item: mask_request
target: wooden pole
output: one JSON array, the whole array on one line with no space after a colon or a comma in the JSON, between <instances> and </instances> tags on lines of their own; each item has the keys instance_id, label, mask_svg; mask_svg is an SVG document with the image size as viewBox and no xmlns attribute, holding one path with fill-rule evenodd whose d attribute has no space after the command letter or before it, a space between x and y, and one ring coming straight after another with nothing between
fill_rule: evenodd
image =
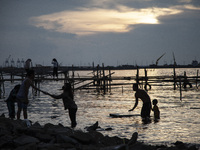
<instances>
[{"instance_id":1,"label":"wooden pole","mask_svg":"<svg viewBox=\"0 0 200 150\"><path fill-rule=\"evenodd\" d=\"M105 80L105 72L104 63L102 64L103 70L103 90L105 95L106 91L106 86L105 83L106 85Z\"/></svg>"},{"instance_id":2,"label":"wooden pole","mask_svg":"<svg viewBox=\"0 0 200 150\"><path fill-rule=\"evenodd\" d=\"M180 91L180 101L182 101L182 91L181 80L181 76L179 79Z\"/></svg>"},{"instance_id":3,"label":"wooden pole","mask_svg":"<svg viewBox=\"0 0 200 150\"><path fill-rule=\"evenodd\" d=\"M136 78L136 82L139 86L139 67L137 65L137 71Z\"/></svg>"},{"instance_id":4,"label":"wooden pole","mask_svg":"<svg viewBox=\"0 0 200 150\"><path fill-rule=\"evenodd\" d=\"M196 87L198 90L198 78L199 70L197 70L196 83Z\"/></svg>"},{"instance_id":5,"label":"wooden pole","mask_svg":"<svg viewBox=\"0 0 200 150\"><path fill-rule=\"evenodd\" d=\"M111 71L109 67L109 89L111 93Z\"/></svg>"},{"instance_id":6,"label":"wooden pole","mask_svg":"<svg viewBox=\"0 0 200 150\"><path fill-rule=\"evenodd\" d=\"M74 66L72 64L72 90L74 93L74 82L75 84L74 79Z\"/></svg>"},{"instance_id":7,"label":"wooden pole","mask_svg":"<svg viewBox=\"0 0 200 150\"><path fill-rule=\"evenodd\" d=\"M174 63L173 69L174 77L173 75L174 85L174 90L176 90L176 74L175 69L175 65Z\"/></svg>"}]
</instances>

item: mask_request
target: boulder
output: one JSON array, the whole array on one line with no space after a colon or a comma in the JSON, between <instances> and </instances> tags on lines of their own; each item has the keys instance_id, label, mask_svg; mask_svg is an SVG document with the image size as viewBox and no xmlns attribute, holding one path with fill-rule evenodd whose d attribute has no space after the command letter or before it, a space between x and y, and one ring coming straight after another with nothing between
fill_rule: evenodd
<instances>
[{"instance_id":1,"label":"boulder","mask_svg":"<svg viewBox=\"0 0 200 150\"><path fill-rule=\"evenodd\" d=\"M16 146L20 146L33 143L39 143L40 142L37 138L25 135L22 135L20 136L15 139L14 138L14 143Z\"/></svg>"}]
</instances>

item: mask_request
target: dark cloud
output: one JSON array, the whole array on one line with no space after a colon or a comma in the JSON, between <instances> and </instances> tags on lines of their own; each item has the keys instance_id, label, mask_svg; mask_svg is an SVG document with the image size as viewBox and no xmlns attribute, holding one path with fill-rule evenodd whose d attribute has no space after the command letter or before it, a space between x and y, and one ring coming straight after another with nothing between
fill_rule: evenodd
<instances>
[{"instance_id":1,"label":"dark cloud","mask_svg":"<svg viewBox=\"0 0 200 150\"><path fill-rule=\"evenodd\" d=\"M133 64L142 64L144 65L153 63L160 56L164 53L166 54L159 63L171 63L173 59L172 52L174 52L178 63L190 63L194 59L200 60L200 53L199 49L200 45L199 39L200 39L200 14L199 10L200 2L199 0L185 1L187 0L169 0L171 1L161 0L145 1L137 0L111 1L107 2L95 1L98 3L93 3L89 0L76 1L72 0L65 1L39 0L30 1L24 0L19 1L13 0L1 0L0 3L0 57L0 67L6 58L11 54L15 61L18 58L32 58L33 63L50 65L51 59L55 57L64 65L85 65L92 64L92 62L99 63L105 63L106 65ZM90 8L92 6L113 9L117 8L119 4L125 6L136 9L145 8L168 8L172 7L182 10L182 12L178 14L161 16L158 18L161 24L145 24L131 25L129 26L132 30L126 33L101 33L89 36L79 37L74 34L57 32L52 30L47 30L41 27L36 27L30 24L30 18L68 10L77 10L82 7ZM61 24L53 23L57 28L61 28ZM185 7L188 6L195 6L193 7Z\"/></svg>"}]
</instances>

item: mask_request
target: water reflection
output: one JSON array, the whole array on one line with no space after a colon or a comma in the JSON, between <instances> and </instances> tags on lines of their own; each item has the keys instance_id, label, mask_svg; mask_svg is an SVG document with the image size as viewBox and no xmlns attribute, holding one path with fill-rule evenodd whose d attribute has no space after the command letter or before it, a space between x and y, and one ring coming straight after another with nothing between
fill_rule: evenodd
<instances>
[{"instance_id":1,"label":"water reflection","mask_svg":"<svg viewBox=\"0 0 200 150\"><path fill-rule=\"evenodd\" d=\"M157 122L154 121L153 116L153 112L151 112L151 122L147 123L144 123L139 115L143 103L140 100L137 108L132 112L127 112L134 104L134 93L132 90L132 86L126 85L122 94L121 88L116 89L112 89L111 93L106 93L105 95L92 91L75 91L75 100L78 106L77 119L78 124L77 129L84 130L85 127L93 124L97 121L99 121L99 126L104 129L110 127L114 130L108 131L101 131L104 135L113 136L117 136L125 138L131 138L133 132L139 132L139 140L154 144L155 143L170 143L178 141L176 140L192 143L200 143L200 129L199 125L200 109L194 109L196 108L200 108L200 93L196 90L191 90L183 91L183 99L181 102L179 96L179 91L174 91L172 87L153 87L148 93L152 99L158 99L159 103L158 104L160 111L160 115L161 119ZM28 114L30 119L34 122L38 121L42 125L49 123L56 124L60 123L66 126L70 126L70 122L68 116L68 112L63 109L62 100L55 100L41 93L37 98L30 95L30 105L28 108ZM63 83L58 81L54 81L50 82L43 82L40 88L53 94L58 94L62 91L59 90ZM128 114L133 114L136 116L120 118L112 118L108 115L111 113ZM152 75L158 74L163 75L170 74L171 70L157 69L159 70L151 70ZM0 114L3 113L8 116L6 104L4 103L4 99L0 99ZM7 82L5 86L7 96L11 88L13 88L16 83L11 84ZM117 76L124 74L124 71L115 71ZM127 71L127 75L135 75L135 71ZM187 73L189 75L195 75L195 69L193 72ZM183 73L182 69L179 73L177 70L177 74Z\"/></svg>"}]
</instances>

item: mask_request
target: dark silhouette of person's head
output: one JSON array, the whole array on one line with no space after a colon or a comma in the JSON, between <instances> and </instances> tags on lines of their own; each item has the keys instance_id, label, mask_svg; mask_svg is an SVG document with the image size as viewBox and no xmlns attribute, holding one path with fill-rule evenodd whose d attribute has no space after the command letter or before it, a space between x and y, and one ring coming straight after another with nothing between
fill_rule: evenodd
<instances>
[{"instance_id":1,"label":"dark silhouette of person's head","mask_svg":"<svg viewBox=\"0 0 200 150\"><path fill-rule=\"evenodd\" d=\"M73 88L71 88L71 84L69 83L65 83L63 87L61 88L65 91L69 91Z\"/></svg>"},{"instance_id":2,"label":"dark silhouette of person's head","mask_svg":"<svg viewBox=\"0 0 200 150\"><path fill-rule=\"evenodd\" d=\"M134 91L138 90L138 84L136 83L133 84L133 89Z\"/></svg>"},{"instance_id":3,"label":"dark silhouette of person's head","mask_svg":"<svg viewBox=\"0 0 200 150\"><path fill-rule=\"evenodd\" d=\"M32 78L34 78L35 72L34 70L29 70L28 69L27 74L26 76Z\"/></svg>"},{"instance_id":4,"label":"dark silhouette of person's head","mask_svg":"<svg viewBox=\"0 0 200 150\"><path fill-rule=\"evenodd\" d=\"M158 102L157 99L154 99L153 101L153 105L157 105Z\"/></svg>"},{"instance_id":5,"label":"dark silhouette of person's head","mask_svg":"<svg viewBox=\"0 0 200 150\"><path fill-rule=\"evenodd\" d=\"M70 83L65 83L63 87L62 86L62 91L63 89L65 93L66 91L73 100L73 95L72 88Z\"/></svg>"},{"instance_id":6,"label":"dark silhouette of person's head","mask_svg":"<svg viewBox=\"0 0 200 150\"><path fill-rule=\"evenodd\" d=\"M53 61L57 62L57 61L54 57Z\"/></svg>"}]
</instances>

